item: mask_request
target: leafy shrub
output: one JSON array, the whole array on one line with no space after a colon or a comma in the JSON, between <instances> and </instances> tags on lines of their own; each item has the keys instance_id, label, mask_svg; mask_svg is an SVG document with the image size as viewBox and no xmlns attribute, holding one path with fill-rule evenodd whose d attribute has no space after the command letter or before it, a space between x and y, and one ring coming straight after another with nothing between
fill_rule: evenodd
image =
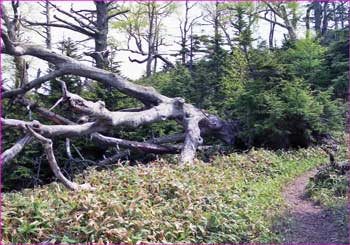
<instances>
[{"instance_id":1,"label":"leafy shrub","mask_svg":"<svg viewBox=\"0 0 350 245\"><path fill-rule=\"evenodd\" d=\"M322 91L313 89L309 83L300 78L296 77L296 72L290 72L290 64L286 64L286 55L279 57L279 51L272 52L268 50L261 49L253 52L254 60L250 65L252 71L241 72L242 66L244 67L244 62L239 62L241 65L234 65L243 57L238 53L234 55L232 63L229 67L229 71L223 80L224 84L226 99L223 107L226 117L238 119L242 125L241 137L246 146L261 146L274 148L305 147L317 142L314 140L316 136L344 129L344 115L345 110L344 106L340 101L332 99L332 89ZM298 62L294 55L300 56L299 51L290 51L293 56L294 67ZM310 61L314 67L322 61ZM310 41L302 44L302 47L309 45ZM305 69L312 70L312 68L307 67Z\"/></svg>"}]
</instances>

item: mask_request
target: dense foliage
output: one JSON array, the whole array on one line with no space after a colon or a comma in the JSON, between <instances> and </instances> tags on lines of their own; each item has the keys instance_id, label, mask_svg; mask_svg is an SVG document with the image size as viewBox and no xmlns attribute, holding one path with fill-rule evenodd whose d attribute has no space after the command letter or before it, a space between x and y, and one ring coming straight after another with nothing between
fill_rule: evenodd
<instances>
[{"instance_id":1,"label":"dense foliage","mask_svg":"<svg viewBox=\"0 0 350 245\"><path fill-rule=\"evenodd\" d=\"M345 124L345 104L348 78L347 74L348 48L347 31L343 30L340 35L327 46L320 45L317 39L309 38L297 40L282 47L271 50L262 44L256 48L251 48L248 53L241 49L237 48L232 51L218 49L196 63L190 71L187 66L179 65L174 69L158 73L142 83L149 83L156 87L163 93L170 96L182 96L188 101L210 112L217 113L230 120L239 120L241 128L239 147L262 146L276 148L305 147L317 143L321 136L332 132L344 130Z\"/></svg>"},{"instance_id":2,"label":"dense foliage","mask_svg":"<svg viewBox=\"0 0 350 245\"><path fill-rule=\"evenodd\" d=\"M111 170L97 171L92 169L79 177L79 181L89 181L98 189L93 192L72 192L65 189L62 185L55 182L40 188L28 189L15 193L3 194L2 211L2 243L156 243L279 243L280 235L271 228L276 218L282 214L283 201L281 190L283 184L297 175L326 161L326 157L322 150L315 148L310 149L288 152L283 151L273 152L262 150L252 150L246 154L233 154L225 156L219 156L209 163L198 162L192 165L178 166L162 161L154 162L148 166L125 166Z\"/></svg>"}]
</instances>

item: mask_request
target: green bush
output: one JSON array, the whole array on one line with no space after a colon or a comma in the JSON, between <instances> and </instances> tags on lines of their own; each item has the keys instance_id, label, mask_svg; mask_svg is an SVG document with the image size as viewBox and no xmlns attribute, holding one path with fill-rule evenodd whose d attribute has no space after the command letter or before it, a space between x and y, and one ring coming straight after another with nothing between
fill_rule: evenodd
<instances>
[{"instance_id":1,"label":"green bush","mask_svg":"<svg viewBox=\"0 0 350 245\"><path fill-rule=\"evenodd\" d=\"M222 114L229 118L234 118L239 120L242 126L241 137L247 146L262 146L275 148L306 147L316 142L315 137L344 129L344 116L345 108L341 101L332 99L333 92L331 88L327 90L314 90L309 83L290 71L290 64L285 64L287 58L278 56L281 51L270 51L266 49L261 49L253 52L254 61L250 65L252 72L248 68L249 64L238 61L243 59L239 53L235 54L224 78L225 99ZM294 56L303 54L307 52L296 53L289 51L292 55L294 65L307 66L298 63L298 60ZM308 64L313 67L318 65L320 61L315 62L312 58ZM301 47L314 44L308 40ZM312 70L309 66L302 69ZM246 66L247 71L241 71Z\"/></svg>"}]
</instances>

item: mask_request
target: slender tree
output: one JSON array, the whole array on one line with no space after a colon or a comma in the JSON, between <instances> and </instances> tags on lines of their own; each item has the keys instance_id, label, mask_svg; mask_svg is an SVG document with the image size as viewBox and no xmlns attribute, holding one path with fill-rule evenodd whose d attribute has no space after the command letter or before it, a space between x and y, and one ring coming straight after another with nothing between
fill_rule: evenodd
<instances>
[{"instance_id":1,"label":"slender tree","mask_svg":"<svg viewBox=\"0 0 350 245\"><path fill-rule=\"evenodd\" d=\"M274 16L271 16L274 18L268 18L267 14L260 15L260 18L265 20L269 22L284 28L288 31L288 35L290 39L290 40L294 41L298 38L297 37L296 33L297 25L301 17L301 16L298 12L298 3L294 2L288 2L284 1L278 2L272 2L264 1L265 11L269 12L273 12L275 16L279 17L279 20L276 20Z\"/></svg>"},{"instance_id":2,"label":"slender tree","mask_svg":"<svg viewBox=\"0 0 350 245\"><path fill-rule=\"evenodd\" d=\"M180 45L181 49L179 53L180 53L181 57L181 64L185 66L187 62L189 57L190 57L191 65L193 62L191 52L191 47L193 40L192 41L193 32L193 28L201 17L202 17L202 15L190 18L190 14L191 10L192 9L196 6L198 6L198 3L190 3L189 0L186 0L184 4L185 11L183 16L179 18L179 28L181 36L179 37L181 38L180 42L176 42Z\"/></svg>"},{"instance_id":3,"label":"slender tree","mask_svg":"<svg viewBox=\"0 0 350 245\"><path fill-rule=\"evenodd\" d=\"M50 2L47 3L58 12L62 15L53 15L55 22L46 20L46 22L35 22L27 20L25 21L31 26L39 26L52 27L63 28L71 30L87 36L87 40L93 39L95 43L94 51L84 53L94 58L97 68L103 68L108 66L108 57L109 53L108 46L108 40L109 22L113 19L124 15L128 10L123 9L118 3L111 1L94 1L95 9L85 9L75 10L72 5L70 11L66 11L60 8L56 5ZM45 15L50 19L49 14Z\"/></svg>"},{"instance_id":4,"label":"slender tree","mask_svg":"<svg viewBox=\"0 0 350 245\"><path fill-rule=\"evenodd\" d=\"M2 17L4 25L7 31L9 37L12 42L18 42L22 41L21 36L21 21L20 8L19 10L20 5L19 1L11 1L12 17L8 12L6 6L2 5L3 10L2 11ZM24 57L14 57L14 61L16 69L15 70L15 87L17 88L22 87L28 83L28 70L29 64Z\"/></svg>"}]
</instances>

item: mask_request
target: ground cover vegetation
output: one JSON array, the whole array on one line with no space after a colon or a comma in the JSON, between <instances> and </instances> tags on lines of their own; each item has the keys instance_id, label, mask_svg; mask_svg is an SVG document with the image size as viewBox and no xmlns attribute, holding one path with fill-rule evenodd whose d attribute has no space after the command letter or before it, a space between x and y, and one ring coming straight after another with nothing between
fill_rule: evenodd
<instances>
[{"instance_id":1,"label":"ground cover vegetation","mask_svg":"<svg viewBox=\"0 0 350 245\"><path fill-rule=\"evenodd\" d=\"M30 3L14 1L2 4L2 191L6 192L3 197L3 243L37 243L41 242L64 243L134 243L138 242L167 243L279 243L283 235L273 229L275 219L283 215L282 187L296 176L321 164L328 163L308 184L309 198L330 208L345 204L347 191L346 168L338 168L328 159L331 155L339 162L345 161L345 140L337 140L346 130L348 87L349 41L348 2L226 2L197 3L193 2L149 2L125 3L102 1L91 2L89 8L56 4L52 2ZM132 81L122 72L125 61L144 66L144 75ZM169 20L177 19L179 34L168 34ZM342 151L325 150L325 145L339 145ZM119 60L123 51L129 54L128 61ZM59 37L59 30L69 31L67 36ZM268 30L263 36L258 34L261 27Z\"/></svg>"}]
</instances>

